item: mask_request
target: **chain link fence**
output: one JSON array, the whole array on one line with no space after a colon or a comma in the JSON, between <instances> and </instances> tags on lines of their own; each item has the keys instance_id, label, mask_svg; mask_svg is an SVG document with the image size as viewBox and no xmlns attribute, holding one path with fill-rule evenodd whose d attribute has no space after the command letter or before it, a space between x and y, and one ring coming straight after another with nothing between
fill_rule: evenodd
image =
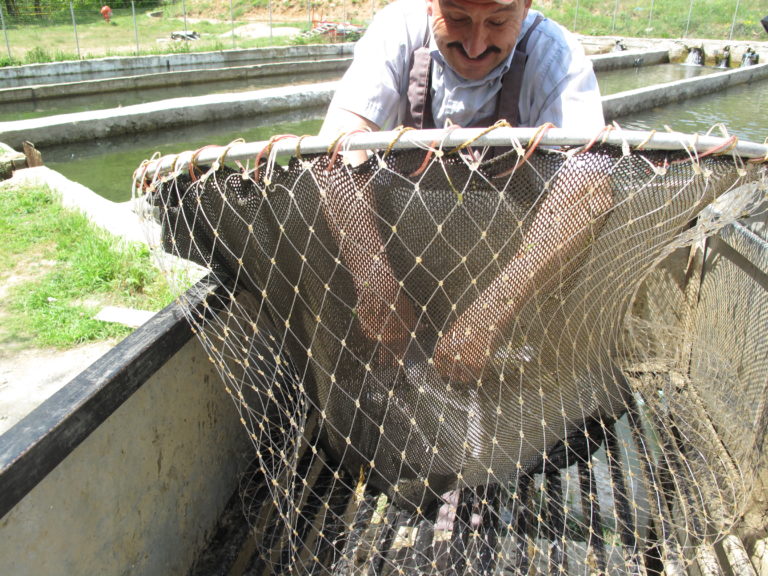
<instances>
[{"instance_id":1,"label":"chain link fence","mask_svg":"<svg viewBox=\"0 0 768 576\"><path fill-rule=\"evenodd\" d=\"M4 46L0 54L0 65L19 64L105 56L243 48L275 44L314 42L324 36L332 41L355 40L370 19L389 0L177 0L159 3L155 0L123 0L96 2L92 0L0 0L0 17ZM766 0L617 0L610 2L587 0L569 2L551 1L535 2L533 6L577 33L586 35L655 38L704 38L726 40L766 41L768 37L759 22L768 12Z\"/></svg>"}]
</instances>

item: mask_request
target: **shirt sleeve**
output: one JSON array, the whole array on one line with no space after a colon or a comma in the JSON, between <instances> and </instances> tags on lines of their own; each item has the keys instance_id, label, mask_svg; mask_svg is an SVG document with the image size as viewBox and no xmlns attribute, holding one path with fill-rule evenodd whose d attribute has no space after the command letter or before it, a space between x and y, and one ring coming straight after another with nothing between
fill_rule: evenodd
<instances>
[{"instance_id":1,"label":"shirt sleeve","mask_svg":"<svg viewBox=\"0 0 768 576\"><path fill-rule=\"evenodd\" d=\"M418 23L423 22L422 26L426 30L426 16L420 19L403 10L404 2L394 2L378 13L361 39L357 42L352 63L340 82L330 106L350 111L367 119L383 129L392 128L399 115L403 100L402 95L407 92L408 72L407 68L414 41L418 39ZM407 2L411 5L420 3Z\"/></svg>"},{"instance_id":2,"label":"shirt sleeve","mask_svg":"<svg viewBox=\"0 0 768 576\"><path fill-rule=\"evenodd\" d=\"M574 36L552 21L547 21L547 26L542 29L542 37L537 39L528 61L521 91L521 124L533 127L550 122L559 128L595 133L605 126L601 97L591 61L586 56L582 47Z\"/></svg>"}]
</instances>

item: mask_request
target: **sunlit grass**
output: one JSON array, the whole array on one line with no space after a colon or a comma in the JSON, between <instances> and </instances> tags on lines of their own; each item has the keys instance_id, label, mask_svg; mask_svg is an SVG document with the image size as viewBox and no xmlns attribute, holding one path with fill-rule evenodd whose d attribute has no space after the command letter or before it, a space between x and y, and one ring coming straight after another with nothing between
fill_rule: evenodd
<instances>
[{"instance_id":1,"label":"sunlit grass","mask_svg":"<svg viewBox=\"0 0 768 576\"><path fill-rule=\"evenodd\" d=\"M65 347L91 341L124 337L133 330L122 325L95 320L94 316L105 305L116 305L154 311L160 309L173 299L173 294L163 275L152 265L148 249L144 245L125 242L96 227L81 213L63 208L48 189L36 187L6 187L0 190L0 240L4 247L0 261L0 278L7 282L11 277L15 277L3 302L5 339L29 342L34 345Z\"/></svg>"}]
</instances>

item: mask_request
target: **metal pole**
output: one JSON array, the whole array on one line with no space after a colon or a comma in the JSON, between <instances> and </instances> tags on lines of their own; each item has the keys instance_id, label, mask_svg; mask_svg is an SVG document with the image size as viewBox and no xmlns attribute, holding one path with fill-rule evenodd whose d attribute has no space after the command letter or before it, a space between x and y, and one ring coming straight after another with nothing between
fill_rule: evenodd
<instances>
[{"instance_id":1,"label":"metal pole","mask_svg":"<svg viewBox=\"0 0 768 576\"><path fill-rule=\"evenodd\" d=\"M650 11L649 15L648 26L649 30L652 26L652 21L654 8L655 0L652 0L651 3Z\"/></svg>"},{"instance_id":2,"label":"metal pole","mask_svg":"<svg viewBox=\"0 0 768 576\"><path fill-rule=\"evenodd\" d=\"M79 41L76 22L75 15L72 2L69 3L70 9L73 26L76 44L77 54L79 60L81 58L79 45Z\"/></svg>"},{"instance_id":3,"label":"metal pole","mask_svg":"<svg viewBox=\"0 0 768 576\"><path fill-rule=\"evenodd\" d=\"M12 56L8 36L7 30L5 24L3 12L1 4L0 7L0 21L2 24L3 31L9 59L9 64L12 64Z\"/></svg>"},{"instance_id":4,"label":"metal pole","mask_svg":"<svg viewBox=\"0 0 768 576\"><path fill-rule=\"evenodd\" d=\"M576 5L573 22L572 31L576 32L578 14L579 10L579 0L577 0Z\"/></svg>"},{"instance_id":5,"label":"metal pole","mask_svg":"<svg viewBox=\"0 0 768 576\"><path fill-rule=\"evenodd\" d=\"M376 150L435 147L435 142L440 142L440 149L448 150L471 140L477 146L509 146L513 142L528 142L537 136L537 128L499 128L491 132L480 129L456 129L450 132L442 129L380 132L363 132L350 135L343 140L344 150ZM330 145L339 143L335 136L311 136L285 139L274 142L255 142L216 147L206 147L199 150L167 155L148 163L144 174L150 176L182 170L193 161L201 165L220 160L225 149L227 161L251 159L267 150L279 157L301 154L326 153ZM732 144L731 140L714 136L702 136L692 140L690 134L658 132L615 130L601 135L601 142L616 146L642 146L646 149L663 150L685 150L692 149L702 152ZM592 139L592 135L552 128L540 140L540 146L583 146ZM764 158L768 152L768 145L743 141L739 141L729 152L745 158Z\"/></svg>"},{"instance_id":6,"label":"metal pole","mask_svg":"<svg viewBox=\"0 0 768 576\"><path fill-rule=\"evenodd\" d=\"M311 6L311 0L307 0L307 22L310 30L312 29L312 25Z\"/></svg>"},{"instance_id":7,"label":"metal pole","mask_svg":"<svg viewBox=\"0 0 768 576\"><path fill-rule=\"evenodd\" d=\"M731 27L729 35L729 40L732 40L736 21L739 8L740 0L737 0Z\"/></svg>"},{"instance_id":8,"label":"metal pole","mask_svg":"<svg viewBox=\"0 0 768 576\"><path fill-rule=\"evenodd\" d=\"M230 0L230 16L231 24L232 46L233 50L235 47L235 31L234 33L235 28L234 21L233 0Z\"/></svg>"},{"instance_id":9,"label":"metal pole","mask_svg":"<svg viewBox=\"0 0 768 576\"><path fill-rule=\"evenodd\" d=\"M136 54L139 55L140 51L139 43L138 30L136 16L135 8L135 4L134 0L132 0L131 3L133 20L134 26L134 30L136 46Z\"/></svg>"},{"instance_id":10,"label":"metal pole","mask_svg":"<svg viewBox=\"0 0 768 576\"><path fill-rule=\"evenodd\" d=\"M273 23L272 6L272 2L273 1L269 0L268 3L269 26L270 34L270 41L272 40L273 36Z\"/></svg>"},{"instance_id":11,"label":"metal pole","mask_svg":"<svg viewBox=\"0 0 768 576\"><path fill-rule=\"evenodd\" d=\"M616 22L616 18L618 10L619 4L619 0L616 0L616 1L613 14L612 23L611 34L615 34Z\"/></svg>"},{"instance_id":12,"label":"metal pole","mask_svg":"<svg viewBox=\"0 0 768 576\"><path fill-rule=\"evenodd\" d=\"M182 6L184 25L184 30L186 33L187 29L187 15L185 3L185 0L182 0Z\"/></svg>"},{"instance_id":13,"label":"metal pole","mask_svg":"<svg viewBox=\"0 0 768 576\"><path fill-rule=\"evenodd\" d=\"M685 37L688 35L689 31L692 14L693 5L695 0L691 0L690 2L687 22L685 30L683 37Z\"/></svg>"}]
</instances>

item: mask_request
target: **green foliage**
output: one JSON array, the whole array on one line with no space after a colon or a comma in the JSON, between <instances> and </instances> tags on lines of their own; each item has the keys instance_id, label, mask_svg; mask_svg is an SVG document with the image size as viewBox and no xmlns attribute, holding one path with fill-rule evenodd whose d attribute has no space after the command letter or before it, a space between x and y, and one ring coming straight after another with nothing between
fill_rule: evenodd
<instances>
[{"instance_id":1,"label":"green foliage","mask_svg":"<svg viewBox=\"0 0 768 576\"><path fill-rule=\"evenodd\" d=\"M104 304L114 304L151 310L159 309L172 300L172 293L163 276L151 263L149 252L143 245L126 243L93 226L83 214L64 209L46 188L22 188L0 191L0 240L6 248L0 261L3 270L29 279L13 285L4 304L8 314L4 326L15 340L30 338L38 345L63 347L89 341L126 336L130 329L122 326L95 320L94 316Z\"/></svg>"}]
</instances>

